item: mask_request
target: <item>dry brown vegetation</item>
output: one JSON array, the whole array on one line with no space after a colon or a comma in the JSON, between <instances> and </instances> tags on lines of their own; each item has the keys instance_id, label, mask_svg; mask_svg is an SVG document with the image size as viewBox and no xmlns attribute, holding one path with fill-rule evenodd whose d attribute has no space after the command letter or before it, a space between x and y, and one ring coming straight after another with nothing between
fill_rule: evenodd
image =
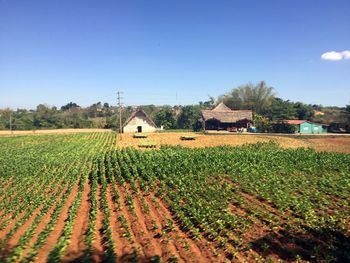
<instances>
[{"instance_id":1,"label":"dry brown vegetation","mask_svg":"<svg viewBox=\"0 0 350 263\"><path fill-rule=\"evenodd\" d=\"M314 148L317 150L322 151L339 152L346 153L350 153L350 137L341 137L337 138L333 137L326 138L328 137L323 137L319 138L310 138L306 140L313 146L310 146Z\"/></svg>"},{"instance_id":2,"label":"dry brown vegetation","mask_svg":"<svg viewBox=\"0 0 350 263\"><path fill-rule=\"evenodd\" d=\"M200 147L206 147L227 145L236 146L246 144L251 144L259 142L263 142L274 141L280 144L282 148L287 148L310 147L322 151L329 151L350 153L350 137L340 137L324 136L320 137L316 136L315 137L309 136L305 137L301 136L262 135L248 134L214 134L206 135L198 133L191 133L187 132L185 133L149 133L147 139L141 139L133 138L133 134L122 134L119 143L122 147L139 147L140 143L146 141L155 142L159 148L160 145L180 145L180 146L193 148ZM196 136L196 140L180 140L181 136Z\"/></svg>"},{"instance_id":3,"label":"dry brown vegetation","mask_svg":"<svg viewBox=\"0 0 350 263\"><path fill-rule=\"evenodd\" d=\"M33 135L40 134L38 135L47 134L61 134L80 133L100 132L110 132L110 130L106 129L53 129L49 130L18 130L10 132L11 131L6 130L0 131L0 136L17 135Z\"/></svg>"},{"instance_id":4,"label":"dry brown vegetation","mask_svg":"<svg viewBox=\"0 0 350 263\"><path fill-rule=\"evenodd\" d=\"M166 132L162 133L148 133L146 139L133 138L133 133L123 134L119 138L118 144L123 147L134 147L139 148L139 145L143 142L155 142L159 148L160 145L178 145L189 148L220 146L225 145L236 146L244 144L251 144L259 142L263 142L274 141L280 144L284 148L310 147L320 151L350 153L350 136L342 135L306 135L302 136L288 135L260 134L228 134L222 133L205 135L200 133L188 132ZM0 131L0 136L22 135L64 134L85 133L107 132L111 132L111 130L103 129L53 129L51 130L13 131L12 133L9 131ZM188 141L179 139L183 136L195 136L197 139Z\"/></svg>"}]
</instances>

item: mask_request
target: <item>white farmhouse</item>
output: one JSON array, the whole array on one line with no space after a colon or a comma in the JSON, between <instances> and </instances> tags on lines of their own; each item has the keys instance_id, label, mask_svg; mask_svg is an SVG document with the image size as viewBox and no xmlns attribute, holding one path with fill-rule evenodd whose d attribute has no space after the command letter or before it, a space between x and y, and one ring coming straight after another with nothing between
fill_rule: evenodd
<instances>
[{"instance_id":1,"label":"white farmhouse","mask_svg":"<svg viewBox=\"0 0 350 263\"><path fill-rule=\"evenodd\" d=\"M144 132L155 132L156 130L156 126L152 119L143 111L143 110L139 109L132 113L132 114L123 125L123 132L126 133L132 133L139 132L137 133Z\"/></svg>"}]
</instances>

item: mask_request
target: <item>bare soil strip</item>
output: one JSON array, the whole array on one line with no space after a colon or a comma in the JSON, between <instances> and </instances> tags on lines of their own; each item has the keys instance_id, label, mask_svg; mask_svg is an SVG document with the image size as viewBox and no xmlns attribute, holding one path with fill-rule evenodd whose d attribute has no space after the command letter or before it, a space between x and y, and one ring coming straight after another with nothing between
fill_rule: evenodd
<instances>
[{"instance_id":1,"label":"bare soil strip","mask_svg":"<svg viewBox=\"0 0 350 263\"><path fill-rule=\"evenodd\" d=\"M110 184L108 184L107 189L107 197L108 205L110 209L111 218L110 219L112 234L113 239L115 244L115 251L117 258L122 258L124 254L125 255L130 255L134 252L132 246L127 238L122 236L120 232L121 232L122 227L118 221L118 216L119 216L116 205L113 201L112 193Z\"/></svg>"},{"instance_id":2,"label":"bare soil strip","mask_svg":"<svg viewBox=\"0 0 350 263\"><path fill-rule=\"evenodd\" d=\"M138 230L136 235L139 239L142 245L145 252L145 257L147 258L151 258L156 255L160 256L161 254L161 249L159 245L156 241L153 236L148 230L146 226L144 215L141 209L141 207L140 202L136 196L136 193L133 193L133 192L128 184L127 183L125 189L129 194L133 194L134 208L135 215L133 215L133 225L135 225L136 226Z\"/></svg>"},{"instance_id":3,"label":"bare soil strip","mask_svg":"<svg viewBox=\"0 0 350 263\"><path fill-rule=\"evenodd\" d=\"M131 232L131 238L134 242L134 247L138 253L141 257L142 258L144 258L146 253L145 253L144 249L145 249L143 245L146 245L142 239L142 235L140 238L140 234L138 229L135 225L135 220L128 207L127 206L124 190L121 186L118 185L117 190L118 188L118 192L120 199L120 203L122 204L121 211L121 215L123 215L126 219L128 227Z\"/></svg>"},{"instance_id":4,"label":"bare soil strip","mask_svg":"<svg viewBox=\"0 0 350 263\"><path fill-rule=\"evenodd\" d=\"M96 234L95 239L93 243L92 255L92 259L96 262L100 262L103 260L104 248L103 246L102 227L103 214L101 210L101 185L98 185L96 193L97 197L98 208L97 212L96 223Z\"/></svg>"},{"instance_id":5,"label":"bare soil strip","mask_svg":"<svg viewBox=\"0 0 350 263\"><path fill-rule=\"evenodd\" d=\"M77 213L77 217L74 223L72 234L69 246L67 247L65 255L62 261L65 262L69 262L73 261L82 257L86 248L84 241L84 237L87 230L89 220L90 202L89 196L90 194L90 185L87 179L84 188L84 192L83 192L81 205Z\"/></svg>"}]
</instances>

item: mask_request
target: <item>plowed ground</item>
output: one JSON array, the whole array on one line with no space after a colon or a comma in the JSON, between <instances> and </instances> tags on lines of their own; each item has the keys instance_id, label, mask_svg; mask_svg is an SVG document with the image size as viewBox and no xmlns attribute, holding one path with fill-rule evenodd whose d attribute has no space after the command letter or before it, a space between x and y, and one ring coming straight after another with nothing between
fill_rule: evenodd
<instances>
[{"instance_id":1,"label":"plowed ground","mask_svg":"<svg viewBox=\"0 0 350 263\"><path fill-rule=\"evenodd\" d=\"M229 253L230 242L235 240L235 235L230 236L225 252L219 243L202 233L200 239L195 239L188 233L184 232L165 202L153 192L143 193L140 188L133 190L129 184L116 185L118 196L113 195L111 182L109 182L107 192L108 205L111 212L111 226L117 262L131 262L137 258L138 262L151 262L158 259L162 262L223 262L227 261L240 262L255 262L268 258L273 261L282 260L290 261L295 259L295 253L311 260L313 259L308 256L315 246L322 248L327 245L322 242L320 236L293 230L285 231L285 225L294 215L288 212L282 213L276 209L272 205L244 192L240 192L242 202L238 203L232 202L228 208L231 212L244 218L251 223L242 235L244 244L238 251L232 244L233 253ZM90 198L90 182L86 182L78 214L73 226L73 233L69 244L65 251L62 262L79 262L83 260L86 247L84 242L89 219L89 211L91 207ZM54 227L48 236L46 242L38 252L35 262L46 262L49 253L61 235L68 216L67 213L76 195L77 188L76 184L63 207L62 211ZM106 237L102 227L102 221L105 216L99 204L96 223L96 235L93 245L92 259L96 262L103 262L105 253L107 249ZM15 235L6 244L1 251L1 256L3 260L11 254L15 248L17 242L30 225L31 220L19 228ZM28 248L24 252L24 257L49 219L47 215L38 226L33 237L30 241ZM100 185L96 195L99 203L101 201L101 189ZM122 224L118 219L122 216L127 220ZM133 196L133 203L128 202L128 196Z\"/></svg>"}]
</instances>

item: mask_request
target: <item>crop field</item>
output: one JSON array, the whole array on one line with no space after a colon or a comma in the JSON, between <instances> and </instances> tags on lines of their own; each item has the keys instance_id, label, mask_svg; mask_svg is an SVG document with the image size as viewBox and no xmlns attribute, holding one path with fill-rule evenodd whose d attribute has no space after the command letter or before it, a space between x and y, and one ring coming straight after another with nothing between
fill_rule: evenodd
<instances>
[{"instance_id":1,"label":"crop field","mask_svg":"<svg viewBox=\"0 0 350 263\"><path fill-rule=\"evenodd\" d=\"M0 262L275 262L279 261L312 262L350 262L350 154L325 152L302 148L282 148L275 142L257 142L253 144L195 148L176 146L163 146L156 149L141 150L125 146L126 138L121 139L114 133L59 134L32 136L0 137ZM194 141L183 141L184 145Z\"/></svg>"}]
</instances>

